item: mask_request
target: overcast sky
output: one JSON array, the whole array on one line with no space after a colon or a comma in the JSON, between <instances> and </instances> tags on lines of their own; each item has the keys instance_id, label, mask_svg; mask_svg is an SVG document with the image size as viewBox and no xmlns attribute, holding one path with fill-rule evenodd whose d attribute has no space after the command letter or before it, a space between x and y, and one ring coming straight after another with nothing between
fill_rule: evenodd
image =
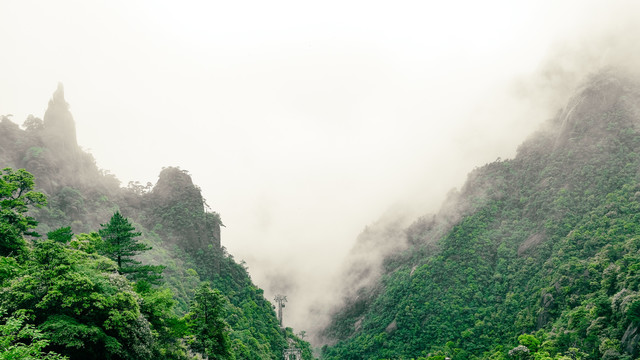
<instances>
[{"instance_id":1,"label":"overcast sky","mask_svg":"<svg viewBox=\"0 0 640 360\"><path fill-rule=\"evenodd\" d=\"M93 154L101 168L110 170L125 184L131 180L155 182L162 166L178 166L189 171L213 209L221 214L224 224L222 244L239 260L246 260L253 279L273 297L272 277L283 276L296 287L290 290L287 325L303 331L310 298L321 298L329 292L328 282L361 230L390 209L410 209L418 214L436 211L448 190L461 186L469 170L500 157L512 158L518 145L563 103L566 89L575 85L576 73L606 64L611 55L598 44L615 44L619 35L636 31L632 18L639 13L633 1L364 1L20 1L0 1L0 114L13 114L19 124L30 114L41 117L58 82L62 82L77 126L79 144ZM588 54L588 62L576 66L576 54Z\"/></svg>"}]
</instances>

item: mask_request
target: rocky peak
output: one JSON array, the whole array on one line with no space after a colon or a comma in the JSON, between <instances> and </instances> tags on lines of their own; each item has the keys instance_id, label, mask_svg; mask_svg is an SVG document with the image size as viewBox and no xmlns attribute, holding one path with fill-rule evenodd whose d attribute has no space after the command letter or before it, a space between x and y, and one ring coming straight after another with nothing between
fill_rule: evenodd
<instances>
[{"instance_id":1,"label":"rocky peak","mask_svg":"<svg viewBox=\"0 0 640 360\"><path fill-rule=\"evenodd\" d=\"M637 89L637 85L628 74L623 74L610 68L590 76L584 84L578 88L558 117L560 128L556 142L556 148L560 147L573 140L586 134L598 135L601 130L607 126L607 122L611 121L611 114L615 113L620 120L628 120L633 117L627 116L632 107L637 107L639 99Z\"/></svg>"},{"instance_id":2,"label":"rocky peak","mask_svg":"<svg viewBox=\"0 0 640 360\"><path fill-rule=\"evenodd\" d=\"M48 107L44 116L44 140L47 146L55 150L69 153L75 153L78 149L76 133L75 122L69 110L69 106L64 97L64 88L61 82L57 88L49 102Z\"/></svg>"},{"instance_id":3,"label":"rocky peak","mask_svg":"<svg viewBox=\"0 0 640 360\"><path fill-rule=\"evenodd\" d=\"M178 201L188 203L192 211L203 211L203 200L199 190L193 183L192 179L188 172L175 167L167 167L160 172L158 180L151 193L153 197L163 202L171 202Z\"/></svg>"},{"instance_id":4,"label":"rocky peak","mask_svg":"<svg viewBox=\"0 0 640 360\"><path fill-rule=\"evenodd\" d=\"M188 250L196 250L205 248L211 244L220 247L220 221L211 213L206 213L204 206L204 200L198 187L194 185L191 177L187 171L174 167L167 167L161 171L158 181L149 195L150 207L149 225L160 223L171 237L167 240L178 244Z\"/></svg>"}]
</instances>

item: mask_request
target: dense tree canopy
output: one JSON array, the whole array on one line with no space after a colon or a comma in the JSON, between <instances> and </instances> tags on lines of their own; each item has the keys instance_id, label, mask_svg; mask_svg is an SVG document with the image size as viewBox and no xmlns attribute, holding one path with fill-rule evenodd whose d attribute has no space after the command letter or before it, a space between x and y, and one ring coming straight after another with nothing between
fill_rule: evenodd
<instances>
[{"instance_id":1,"label":"dense tree canopy","mask_svg":"<svg viewBox=\"0 0 640 360\"><path fill-rule=\"evenodd\" d=\"M463 187L431 222L417 221L407 231L409 248L386 258L382 275L374 285L361 289L336 315L326 334L334 339L335 345L325 347L323 359L445 359L576 359L637 359L640 348L640 255L640 136L637 106L640 102L640 86L605 74L596 77L576 95L570 104L572 111L549 123L547 129L529 138L519 149L515 159L496 161L474 170Z\"/></svg>"},{"instance_id":2,"label":"dense tree canopy","mask_svg":"<svg viewBox=\"0 0 640 360\"><path fill-rule=\"evenodd\" d=\"M226 302L222 294L217 289L211 289L209 283L204 283L197 289L192 303L191 310L186 316L188 329L192 335L189 345L192 350L205 354L208 358L222 360L233 359L228 333L228 325L224 319Z\"/></svg>"},{"instance_id":3,"label":"dense tree canopy","mask_svg":"<svg viewBox=\"0 0 640 360\"><path fill-rule=\"evenodd\" d=\"M142 235L118 210L98 232L74 234L70 225L47 231L46 239L36 238L28 243L23 237L39 224L25 214L29 209L47 203L44 195L32 191L33 177L27 171L6 169L2 184L7 216L0 219L0 226L17 225L12 239L19 239L19 256L0 256L0 359L91 359L128 360L163 359L188 360L199 354L212 359L277 358L285 342L283 336L296 337L279 332L274 312L259 290L250 283L246 269L209 247L200 252L201 264L189 263L215 279L214 284L197 285L198 273L191 268L185 273L195 281L183 281L179 284L193 291L186 316L179 310L172 290L158 281L164 266L145 264L145 256L151 247L138 240ZM219 288L233 294L231 303ZM170 280L174 282L176 268L172 266ZM312 358L309 350L304 359ZM241 294L232 289L243 289Z\"/></svg>"},{"instance_id":4,"label":"dense tree canopy","mask_svg":"<svg viewBox=\"0 0 640 360\"><path fill-rule=\"evenodd\" d=\"M129 351L132 357L160 359L191 359L200 355L187 350L186 341L194 339L188 332L184 315L190 312L196 290L203 281L209 281L212 289L217 289L225 300L225 319L232 355L239 359L278 359L289 338L294 338L308 350L309 344L280 329L274 311L261 290L253 284L245 267L234 260L220 244L220 216L206 207L200 191L186 171L175 168L165 168L154 186L121 188L120 183L108 170L99 169L93 157L76 145L73 119L67 111L66 100L60 99L65 124L58 124L48 115L43 121L34 117L27 118L23 130L7 116L0 116L0 164L21 170L4 170L0 190L0 311L4 307L8 315L0 315L0 325L15 311L25 310L24 324L40 331L48 343L43 352L55 350L74 359L91 359L92 354L99 354L108 359L119 359L122 349ZM109 227L116 209L129 218L116 219L123 227ZM48 206L36 207L45 204L44 196L37 196L32 174L37 178L37 190L47 194ZM115 236L122 228L127 238L122 243ZM114 325L117 314L124 317L121 327ZM35 232L48 235L45 240L35 239ZM312 359L311 351L304 351L304 360ZM115 320L106 322L104 316Z\"/></svg>"},{"instance_id":5,"label":"dense tree canopy","mask_svg":"<svg viewBox=\"0 0 640 360\"><path fill-rule=\"evenodd\" d=\"M15 171L10 168L6 168L2 170L0 178L0 255L4 256L17 254L23 250L25 245L23 235L38 235L31 230L38 224L33 217L26 215L30 205L35 206L42 206L46 204L46 198L42 193L34 191L34 180L33 175L23 169Z\"/></svg>"}]
</instances>

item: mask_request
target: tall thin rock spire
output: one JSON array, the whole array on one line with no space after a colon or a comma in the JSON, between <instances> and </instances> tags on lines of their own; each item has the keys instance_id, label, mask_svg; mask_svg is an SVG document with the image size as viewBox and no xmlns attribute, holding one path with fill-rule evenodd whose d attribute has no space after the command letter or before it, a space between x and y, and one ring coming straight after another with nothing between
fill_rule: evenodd
<instances>
[{"instance_id":1,"label":"tall thin rock spire","mask_svg":"<svg viewBox=\"0 0 640 360\"><path fill-rule=\"evenodd\" d=\"M56 151L63 151L71 154L76 152L78 148L76 133L75 122L69 110L69 106L64 97L64 88L61 82L59 84L50 101L44 116L44 133L47 146Z\"/></svg>"}]
</instances>

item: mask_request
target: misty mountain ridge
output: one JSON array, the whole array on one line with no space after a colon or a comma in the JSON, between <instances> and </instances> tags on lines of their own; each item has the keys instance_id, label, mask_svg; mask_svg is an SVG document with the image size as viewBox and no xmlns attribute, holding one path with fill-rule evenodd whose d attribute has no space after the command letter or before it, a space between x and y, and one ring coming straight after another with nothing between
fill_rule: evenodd
<instances>
[{"instance_id":1,"label":"misty mountain ridge","mask_svg":"<svg viewBox=\"0 0 640 360\"><path fill-rule=\"evenodd\" d=\"M220 215L205 211L205 201L199 188L195 186L188 172L175 167L163 168L155 185L149 184L145 186L132 182L126 187L121 187L119 182L110 172L98 169L92 156L81 149L77 142L75 124L64 96L64 88L60 82L50 101L43 120L30 115L24 123L22 130L5 116L0 123L7 143L0 151L0 159L5 166L28 169L36 177L39 190L43 191L62 213L60 221L75 222L72 227L75 232L89 231L100 223L89 219L87 209L81 212L78 206L94 205L96 210L101 207L120 207L124 213L149 212L140 219L148 226L153 226L157 222L169 227L174 238L172 243L177 243L183 248L200 248L211 244L220 249ZM190 231L189 235L176 239L179 225ZM49 230L48 225L58 225L45 222L41 233ZM208 230L200 229L210 216ZM163 210L171 210L171 214L162 214ZM100 194L100 199L91 198ZM99 200L102 204L91 204ZM165 219L155 219L159 216Z\"/></svg>"},{"instance_id":2,"label":"misty mountain ridge","mask_svg":"<svg viewBox=\"0 0 640 360\"><path fill-rule=\"evenodd\" d=\"M69 226L69 233L83 239L91 239L116 211L132 221L144 244L153 248L135 257L142 263L153 266L163 266L163 284L161 297L171 293L173 299L146 299L139 305L144 308L145 301L175 302L174 316L181 316L190 311L201 284L205 282L224 295L227 330L233 356L240 358L280 359L284 348L294 345L303 350L303 358L311 359L310 345L293 334L291 328L281 329L271 303L264 298L263 291L253 284L244 264L238 264L221 244L220 226L224 226L219 214L211 210L188 172L177 167L163 168L155 185L132 182L125 187L110 173L98 168L92 156L81 149L77 142L74 120L64 96L63 85L59 84L50 101L43 120L31 115L26 119L21 128L7 116L2 116L0 123L0 162L2 168L25 169L34 175L37 189L45 195L49 206L31 209L30 213L38 222L37 231L41 234L54 234L53 230ZM65 343L69 338L52 341L51 348L73 359L89 356ZM56 337L46 332L48 320L35 317L33 325L45 330L45 336ZM171 348L173 340L164 333L155 342ZM169 357L192 358L178 347L173 354L163 354ZM141 351L125 358L146 359L149 352ZM12 305L0 293L0 307ZM82 341L99 341L95 334ZM5 289L14 283L2 278ZM82 324L84 318L80 317L72 321ZM176 321L168 319L168 325Z\"/></svg>"},{"instance_id":3,"label":"misty mountain ridge","mask_svg":"<svg viewBox=\"0 0 640 360\"><path fill-rule=\"evenodd\" d=\"M556 115L519 147L513 159L495 161L473 170L460 190L451 191L439 212L414 219L393 212L371 225L358 237L339 285L345 302L333 312L331 321L320 334L323 359L541 359L636 359L640 337L640 170L640 81L613 69L591 75ZM208 281L228 300L226 319L235 358L282 358L282 351L292 342L302 349L305 360L312 357L309 345L287 329L281 333L272 306L252 282L246 268L235 261L220 244L221 216L211 210L187 172L175 167L163 168L155 185L132 183L123 188L114 176L97 168L93 157L78 147L73 120L60 85L50 102L43 121L30 115L21 128L4 115L0 122L0 161L4 167L25 168L35 175L38 189L48 195L49 207L31 210L41 234L69 225L75 234L93 232L117 210L132 220L151 250L138 258L146 264L166 266L163 275L176 303L175 313L187 313L199 282Z\"/></svg>"},{"instance_id":4,"label":"misty mountain ridge","mask_svg":"<svg viewBox=\"0 0 640 360\"><path fill-rule=\"evenodd\" d=\"M474 169L461 189L452 191L438 213L421 217L411 223L391 215L368 227L359 238L346 264L341 287L345 299L323 331L323 359L432 359L518 358L555 359L634 359L638 354L640 293L636 274L640 261L637 251L640 247L640 82L629 74L610 69L591 75L568 101L566 106L521 145L513 159L496 161Z\"/></svg>"}]
</instances>

